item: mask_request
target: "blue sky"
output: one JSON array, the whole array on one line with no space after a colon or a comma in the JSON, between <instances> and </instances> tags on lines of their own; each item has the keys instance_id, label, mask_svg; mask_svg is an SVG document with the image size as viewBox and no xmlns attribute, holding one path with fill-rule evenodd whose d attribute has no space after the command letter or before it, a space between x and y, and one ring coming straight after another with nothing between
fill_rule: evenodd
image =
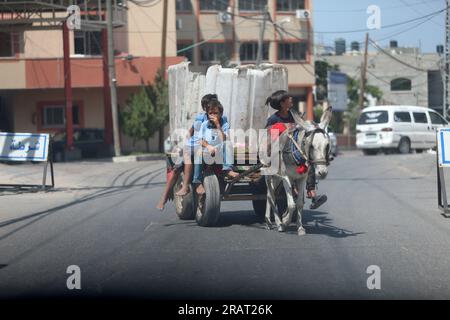
<instances>
[{"instance_id":1,"label":"blue sky","mask_svg":"<svg viewBox=\"0 0 450 320\"><path fill-rule=\"evenodd\" d=\"M347 33L327 33L332 32L366 29L369 16L366 12L369 5L377 5L381 10L381 30L370 30L369 36L384 46L388 45L390 39L397 40L400 46L421 46L423 52L435 52L437 44L443 44L445 32L444 22L445 18L445 12L439 14L426 22L427 18L397 26L383 28L383 27L422 17L429 14L445 8L445 0L331 0L313 0L314 27L316 43L323 42L328 45L333 45L335 39L341 37L346 39L348 47L352 41L364 42L365 32Z\"/></svg>"}]
</instances>

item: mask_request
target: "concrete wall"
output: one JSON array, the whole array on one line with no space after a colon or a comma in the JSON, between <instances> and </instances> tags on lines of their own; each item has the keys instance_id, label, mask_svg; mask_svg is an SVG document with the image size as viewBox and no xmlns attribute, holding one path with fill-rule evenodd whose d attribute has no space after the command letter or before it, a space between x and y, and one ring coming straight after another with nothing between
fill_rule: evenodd
<instances>
[{"instance_id":1,"label":"concrete wall","mask_svg":"<svg viewBox=\"0 0 450 320\"><path fill-rule=\"evenodd\" d=\"M370 53L368 57L368 72L367 74L368 84L379 87L383 93L383 97L379 104L411 105L428 106L428 72L416 70L402 64L388 56L382 53ZM320 57L324 60L333 65L338 64L341 70L353 78L360 79L360 68L363 58L361 54L356 55L330 56ZM420 69L431 70L439 70L438 64L440 57L436 54L421 54L417 55L409 54L395 54L394 56L401 61L414 66ZM391 91L391 80L402 77L410 79L412 83L412 87L410 91Z\"/></svg>"}]
</instances>

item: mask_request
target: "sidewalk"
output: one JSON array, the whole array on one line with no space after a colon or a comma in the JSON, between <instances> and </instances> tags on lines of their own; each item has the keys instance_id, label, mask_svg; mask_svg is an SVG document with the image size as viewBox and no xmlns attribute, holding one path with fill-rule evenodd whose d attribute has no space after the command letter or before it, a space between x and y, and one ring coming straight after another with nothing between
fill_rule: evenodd
<instances>
[{"instance_id":1,"label":"sidewalk","mask_svg":"<svg viewBox=\"0 0 450 320\"><path fill-rule=\"evenodd\" d=\"M149 184L159 183L164 184L164 177L165 161L159 160L115 163L107 159L100 160L60 163L54 163L55 188L47 191L32 192L27 190L0 189L0 225L6 221L33 214L70 203L76 202L93 194L105 193L132 188L144 188ZM42 183L44 163L18 163L10 164L0 163L0 184L29 184L38 185ZM48 169L47 184L51 183L50 172Z\"/></svg>"}]
</instances>

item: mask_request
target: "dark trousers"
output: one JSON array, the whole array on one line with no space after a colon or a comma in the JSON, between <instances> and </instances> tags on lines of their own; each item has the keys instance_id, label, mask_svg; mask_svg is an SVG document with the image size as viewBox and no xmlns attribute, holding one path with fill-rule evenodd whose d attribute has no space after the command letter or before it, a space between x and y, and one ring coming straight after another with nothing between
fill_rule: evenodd
<instances>
[{"instance_id":1,"label":"dark trousers","mask_svg":"<svg viewBox=\"0 0 450 320\"><path fill-rule=\"evenodd\" d=\"M312 166L308 172L308 175L306 185L306 190L308 191L315 190L316 184L316 179L314 166L313 168Z\"/></svg>"}]
</instances>

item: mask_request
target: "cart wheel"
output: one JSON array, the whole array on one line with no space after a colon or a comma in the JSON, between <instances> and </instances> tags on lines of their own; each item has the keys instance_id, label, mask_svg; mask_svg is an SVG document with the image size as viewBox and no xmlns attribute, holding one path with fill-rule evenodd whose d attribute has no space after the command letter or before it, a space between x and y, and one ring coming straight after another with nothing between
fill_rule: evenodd
<instances>
[{"instance_id":1,"label":"cart wheel","mask_svg":"<svg viewBox=\"0 0 450 320\"><path fill-rule=\"evenodd\" d=\"M265 215L266 207L266 202L267 200L263 199L265 200L252 200L252 203L255 214L258 218L263 219L264 219ZM266 195L267 193L267 189L266 182L264 177L261 177L261 178L255 181L251 185L255 195Z\"/></svg>"},{"instance_id":2,"label":"cart wheel","mask_svg":"<svg viewBox=\"0 0 450 320\"><path fill-rule=\"evenodd\" d=\"M181 173L174 187L174 201L175 205L176 213L181 220L193 220L195 217L193 193L192 187L190 188L190 192L184 196L177 196L176 193L181 189L183 182L183 178L184 174Z\"/></svg>"},{"instance_id":3,"label":"cart wheel","mask_svg":"<svg viewBox=\"0 0 450 320\"><path fill-rule=\"evenodd\" d=\"M220 188L217 176L213 174L209 174L204 177L203 184L205 190L205 194L201 196L196 195L197 203L197 208L195 218L199 226L207 227L211 227L216 225L218 221L220 214Z\"/></svg>"}]
</instances>

